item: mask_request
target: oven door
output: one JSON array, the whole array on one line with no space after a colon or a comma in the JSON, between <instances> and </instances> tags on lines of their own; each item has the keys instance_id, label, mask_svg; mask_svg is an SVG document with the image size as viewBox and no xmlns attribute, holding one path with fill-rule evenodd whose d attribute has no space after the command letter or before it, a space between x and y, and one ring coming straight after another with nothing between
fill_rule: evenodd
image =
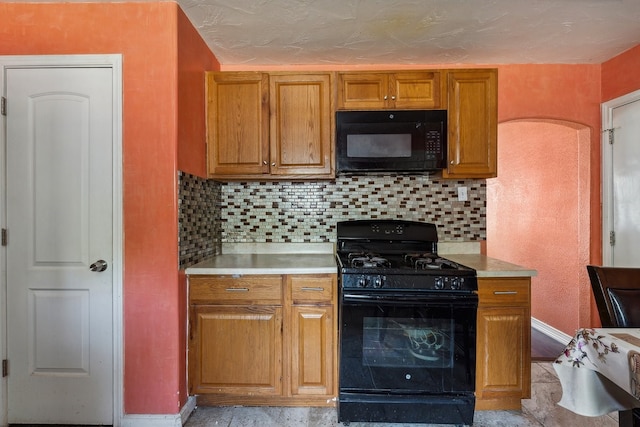
<instances>
[{"instance_id":1,"label":"oven door","mask_svg":"<svg viewBox=\"0 0 640 427\"><path fill-rule=\"evenodd\" d=\"M346 291L341 297L340 318L340 393L373 393L402 394L466 393L475 391L475 364L477 294L451 295L441 293L401 295L374 293L370 294Z\"/></svg>"}]
</instances>

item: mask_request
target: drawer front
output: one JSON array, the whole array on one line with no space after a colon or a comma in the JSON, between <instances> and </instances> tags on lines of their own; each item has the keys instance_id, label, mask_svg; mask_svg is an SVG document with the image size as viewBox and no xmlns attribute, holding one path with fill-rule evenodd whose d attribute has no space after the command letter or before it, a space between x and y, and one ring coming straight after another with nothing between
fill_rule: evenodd
<instances>
[{"instance_id":1,"label":"drawer front","mask_svg":"<svg viewBox=\"0 0 640 427\"><path fill-rule=\"evenodd\" d=\"M328 274L324 275L308 275L288 276L288 282L291 295L291 299L294 304L301 303L332 302L336 291L337 282L336 275Z\"/></svg>"},{"instance_id":2,"label":"drawer front","mask_svg":"<svg viewBox=\"0 0 640 427\"><path fill-rule=\"evenodd\" d=\"M282 277L279 275L271 275L257 276L256 275L236 277L228 276L216 276L194 277L189 278L190 294L189 299L191 304L229 304L282 305Z\"/></svg>"},{"instance_id":3,"label":"drawer front","mask_svg":"<svg viewBox=\"0 0 640 427\"><path fill-rule=\"evenodd\" d=\"M530 278L494 278L488 279L478 278L478 284L479 306L513 305L528 305L530 302Z\"/></svg>"}]
</instances>

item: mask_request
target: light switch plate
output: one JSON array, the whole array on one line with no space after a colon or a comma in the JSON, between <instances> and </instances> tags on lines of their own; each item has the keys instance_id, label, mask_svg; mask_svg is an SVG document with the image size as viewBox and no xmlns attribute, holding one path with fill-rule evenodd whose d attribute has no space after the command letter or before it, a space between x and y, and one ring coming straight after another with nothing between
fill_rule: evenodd
<instances>
[{"instance_id":1,"label":"light switch plate","mask_svg":"<svg viewBox=\"0 0 640 427\"><path fill-rule=\"evenodd\" d=\"M457 188L458 192L458 200L461 201L466 201L468 200L467 187L463 186Z\"/></svg>"}]
</instances>

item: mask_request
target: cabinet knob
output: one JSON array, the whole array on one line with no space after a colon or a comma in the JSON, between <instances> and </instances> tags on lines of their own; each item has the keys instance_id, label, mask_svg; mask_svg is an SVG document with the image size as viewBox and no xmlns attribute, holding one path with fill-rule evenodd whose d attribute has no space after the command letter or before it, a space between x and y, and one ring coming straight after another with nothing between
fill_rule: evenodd
<instances>
[{"instance_id":1,"label":"cabinet knob","mask_svg":"<svg viewBox=\"0 0 640 427\"><path fill-rule=\"evenodd\" d=\"M263 164L266 165L268 164L266 160L263 160Z\"/></svg>"},{"instance_id":2,"label":"cabinet knob","mask_svg":"<svg viewBox=\"0 0 640 427\"><path fill-rule=\"evenodd\" d=\"M388 98L388 97L386 94L384 97L384 100L387 100Z\"/></svg>"},{"instance_id":3,"label":"cabinet knob","mask_svg":"<svg viewBox=\"0 0 640 427\"><path fill-rule=\"evenodd\" d=\"M276 163L274 162L270 165L275 167L276 165Z\"/></svg>"},{"instance_id":4,"label":"cabinet knob","mask_svg":"<svg viewBox=\"0 0 640 427\"><path fill-rule=\"evenodd\" d=\"M453 159L452 161L451 159L450 164L453 165L454 163Z\"/></svg>"},{"instance_id":5,"label":"cabinet knob","mask_svg":"<svg viewBox=\"0 0 640 427\"><path fill-rule=\"evenodd\" d=\"M397 98L394 96L392 96L391 99L394 100Z\"/></svg>"}]
</instances>

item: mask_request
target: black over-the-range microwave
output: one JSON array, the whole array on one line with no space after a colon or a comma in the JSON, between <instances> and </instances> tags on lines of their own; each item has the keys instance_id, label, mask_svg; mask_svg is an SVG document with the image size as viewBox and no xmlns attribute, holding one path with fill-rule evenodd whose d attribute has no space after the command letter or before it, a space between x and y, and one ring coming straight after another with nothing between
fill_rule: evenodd
<instances>
[{"instance_id":1,"label":"black over-the-range microwave","mask_svg":"<svg viewBox=\"0 0 640 427\"><path fill-rule=\"evenodd\" d=\"M446 167L447 155L447 110L406 110L392 111L337 111L336 116L336 170L338 174L365 172L426 172L440 170Z\"/></svg>"}]
</instances>

